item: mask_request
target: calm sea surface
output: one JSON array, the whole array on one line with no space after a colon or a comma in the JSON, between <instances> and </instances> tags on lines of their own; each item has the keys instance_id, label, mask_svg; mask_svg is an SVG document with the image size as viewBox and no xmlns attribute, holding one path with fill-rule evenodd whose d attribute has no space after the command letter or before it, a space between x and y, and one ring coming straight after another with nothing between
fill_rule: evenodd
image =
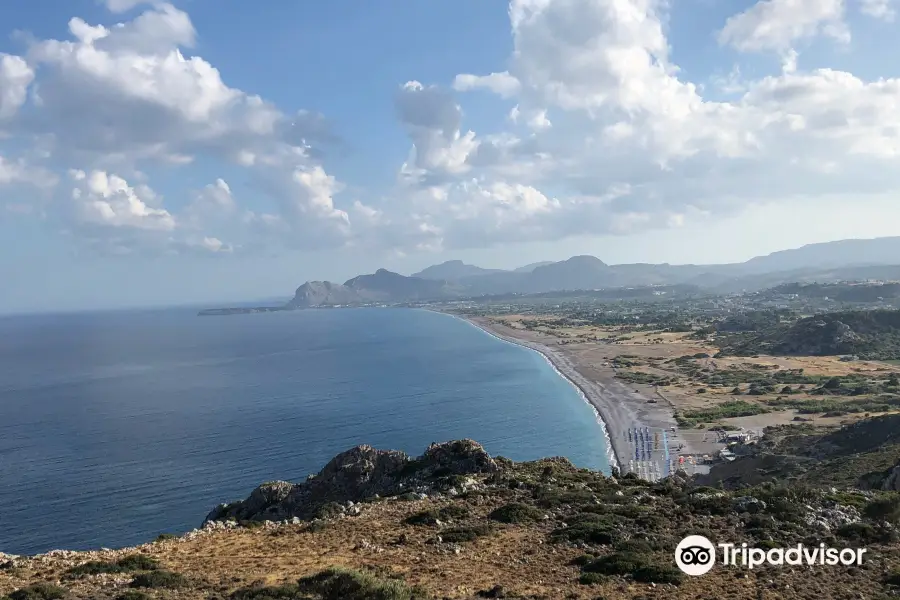
<instances>
[{"instance_id":1,"label":"calm sea surface","mask_svg":"<svg viewBox=\"0 0 900 600\"><path fill-rule=\"evenodd\" d=\"M260 482L275 479L299 480L321 468L334 454L361 443L420 454L430 442L469 437L483 443L489 452L518 460L565 454L576 464L608 471L604 437L591 409L538 353L498 340L459 319L418 309L344 309L200 318L193 309L0 317L0 552L33 554L55 548L80 549L123 546L148 541L163 532L181 532L199 526L205 514L219 502L243 498Z\"/></svg>"}]
</instances>

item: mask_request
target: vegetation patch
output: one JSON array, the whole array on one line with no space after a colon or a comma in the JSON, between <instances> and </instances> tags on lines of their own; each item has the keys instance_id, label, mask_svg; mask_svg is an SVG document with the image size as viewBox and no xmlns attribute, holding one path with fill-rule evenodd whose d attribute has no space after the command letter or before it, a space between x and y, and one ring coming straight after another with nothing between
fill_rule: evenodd
<instances>
[{"instance_id":1,"label":"vegetation patch","mask_svg":"<svg viewBox=\"0 0 900 600\"><path fill-rule=\"evenodd\" d=\"M430 526L436 525L440 521L448 521L464 519L471 515L470 511L467 507L453 504L441 507L429 509L415 513L406 518L404 522L409 525Z\"/></svg>"},{"instance_id":2,"label":"vegetation patch","mask_svg":"<svg viewBox=\"0 0 900 600\"><path fill-rule=\"evenodd\" d=\"M676 416L677 423L683 427L691 427L699 423L722 420L720 419L750 416L769 412L769 409L762 405L740 400L736 400L722 403L716 406L707 409L686 411Z\"/></svg>"},{"instance_id":3,"label":"vegetation patch","mask_svg":"<svg viewBox=\"0 0 900 600\"><path fill-rule=\"evenodd\" d=\"M321 600L425 600L426 594L421 589L410 587L401 580L380 578L370 573L340 568L331 568L314 575L300 579L297 585L300 592L314 594Z\"/></svg>"},{"instance_id":4,"label":"vegetation patch","mask_svg":"<svg viewBox=\"0 0 900 600\"><path fill-rule=\"evenodd\" d=\"M500 507L490 513L489 518L498 522L513 524L537 521L543 519L544 513L538 509L530 505L517 502L514 502Z\"/></svg>"},{"instance_id":5,"label":"vegetation patch","mask_svg":"<svg viewBox=\"0 0 900 600\"><path fill-rule=\"evenodd\" d=\"M239 589L230 595L231 600L301 600L311 598L311 597L302 592L299 585L295 584L286 584L278 586L253 586Z\"/></svg>"},{"instance_id":6,"label":"vegetation patch","mask_svg":"<svg viewBox=\"0 0 900 600\"><path fill-rule=\"evenodd\" d=\"M140 590L127 590L117 596L116 596L115 600L150 600L151 596L147 593Z\"/></svg>"},{"instance_id":7,"label":"vegetation patch","mask_svg":"<svg viewBox=\"0 0 900 600\"><path fill-rule=\"evenodd\" d=\"M483 537L489 535L494 531L490 525L482 524L479 525L449 528L440 532L441 540L446 543L463 543L473 541L479 537Z\"/></svg>"},{"instance_id":8,"label":"vegetation patch","mask_svg":"<svg viewBox=\"0 0 900 600\"><path fill-rule=\"evenodd\" d=\"M557 541L584 542L589 544L604 545L612 545L622 538L624 519L616 515L583 513L577 515L564 527L554 530L550 535L551 541Z\"/></svg>"},{"instance_id":9,"label":"vegetation patch","mask_svg":"<svg viewBox=\"0 0 900 600\"><path fill-rule=\"evenodd\" d=\"M682 580L682 574L674 567L656 560L651 556L625 551L620 551L590 561L582 567L582 573L611 576L629 576L636 581L648 583L666 583L679 584Z\"/></svg>"},{"instance_id":10,"label":"vegetation patch","mask_svg":"<svg viewBox=\"0 0 900 600\"><path fill-rule=\"evenodd\" d=\"M127 573L141 571L151 571L159 569L159 562L154 558L146 555L138 554L131 554L114 561L91 561L71 568L66 571L67 577L81 577L99 574L110 574Z\"/></svg>"},{"instance_id":11,"label":"vegetation patch","mask_svg":"<svg viewBox=\"0 0 900 600\"><path fill-rule=\"evenodd\" d=\"M344 513L344 507L336 502L328 502L317 509L314 516L319 519L326 519L338 517Z\"/></svg>"},{"instance_id":12,"label":"vegetation patch","mask_svg":"<svg viewBox=\"0 0 900 600\"><path fill-rule=\"evenodd\" d=\"M8 596L10 600L59 600L63 598L67 595L67 591L63 588L49 583L38 583L36 584L21 588L12 592Z\"/></svg>"},{"instance_id":13,"label":"vegetation patch","mask_svg":"<svg viewBox=\"0 0 900 600\"><path fill-rule=\"evenodd\" d=\"M157 588L176 589L188 586L188 581L182 574L163 570L158 570L136 575L130 584L131 588Z\"/></svg>"}]
</instances>

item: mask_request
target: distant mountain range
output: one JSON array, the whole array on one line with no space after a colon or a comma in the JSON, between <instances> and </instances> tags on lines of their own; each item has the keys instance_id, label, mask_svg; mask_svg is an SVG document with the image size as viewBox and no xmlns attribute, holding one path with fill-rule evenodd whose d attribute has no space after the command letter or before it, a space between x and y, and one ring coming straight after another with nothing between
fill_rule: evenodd
<instances>
[{"instance_id":1,"label":"distant mountain range","mask_svg":"<svg viewBox=\"0 0 900 600\"><path fill-rule=\"evenodd\" d=\"M512 270L488 269L454 260L431 266L409 277L382 269L372 274L358 276L342 284L323 281L308 282L299 287L286 308L291 308L383 302L427 301L491 295L544 293L549 292L663 285L687 285L711 292L726 293L762 289L789 282L819 282L870 279L900 280L900 236L865 240L846 240L805 246L754 258L742 263L715 265L628 264L610 265L593 256L575 256L564 261L535 263Z\"/></svg>"}]
</instances>

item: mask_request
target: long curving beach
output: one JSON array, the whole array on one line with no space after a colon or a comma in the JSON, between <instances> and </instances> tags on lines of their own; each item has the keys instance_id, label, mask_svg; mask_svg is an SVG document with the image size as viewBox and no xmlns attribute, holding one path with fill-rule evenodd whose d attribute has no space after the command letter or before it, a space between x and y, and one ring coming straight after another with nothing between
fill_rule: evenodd
<instances>
[{"instance_id":1,"label":"long curving beach","mask_svg":"<svg viewBox=\"0 0 900 600\"><path fill-rule=\"evenodd\" d=\"M599 415L606 433L611 453L611 464L618 466L627 465L634 450L627 437L627 431L632 428L669 429L676 426L673 411L669 405L661 401L651 402L651 398L634 387L617 379L613 368L586 361L568 346L555 344L556 338L529 331L514 329L492 321L488 318L454 315L503 340L529 348L543 354L559 372L580 390ZM691 450L686 443L685 453Z\"/></svg>"}]
</instances>

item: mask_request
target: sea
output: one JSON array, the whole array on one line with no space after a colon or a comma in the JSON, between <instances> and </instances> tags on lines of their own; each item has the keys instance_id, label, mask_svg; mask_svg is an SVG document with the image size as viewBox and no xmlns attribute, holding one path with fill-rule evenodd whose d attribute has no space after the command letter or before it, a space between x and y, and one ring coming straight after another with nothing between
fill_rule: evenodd
<instances>
[{"instance_id":1,"label":"sea","mask_svg":"<svg viewBox=\"0 0 900 600\"><path fill-rule=\"evenodd\" d=\"M432 442L472 437L492 454L520 460L564 455L577 465L609 472L605 437L595 414L576 389L537 352L498 339L461 319L425 310L394 308L333 309L206 317L198 317L194 308L0 317L0 553L33 554L56 549L116 548L147 542L162 533L180 533L199 527L208 511L220 503L244 498L260 483L276 479L298 481L319 470L336 454L359 444L420 454Z\"/></svg>"}]
</instances>

